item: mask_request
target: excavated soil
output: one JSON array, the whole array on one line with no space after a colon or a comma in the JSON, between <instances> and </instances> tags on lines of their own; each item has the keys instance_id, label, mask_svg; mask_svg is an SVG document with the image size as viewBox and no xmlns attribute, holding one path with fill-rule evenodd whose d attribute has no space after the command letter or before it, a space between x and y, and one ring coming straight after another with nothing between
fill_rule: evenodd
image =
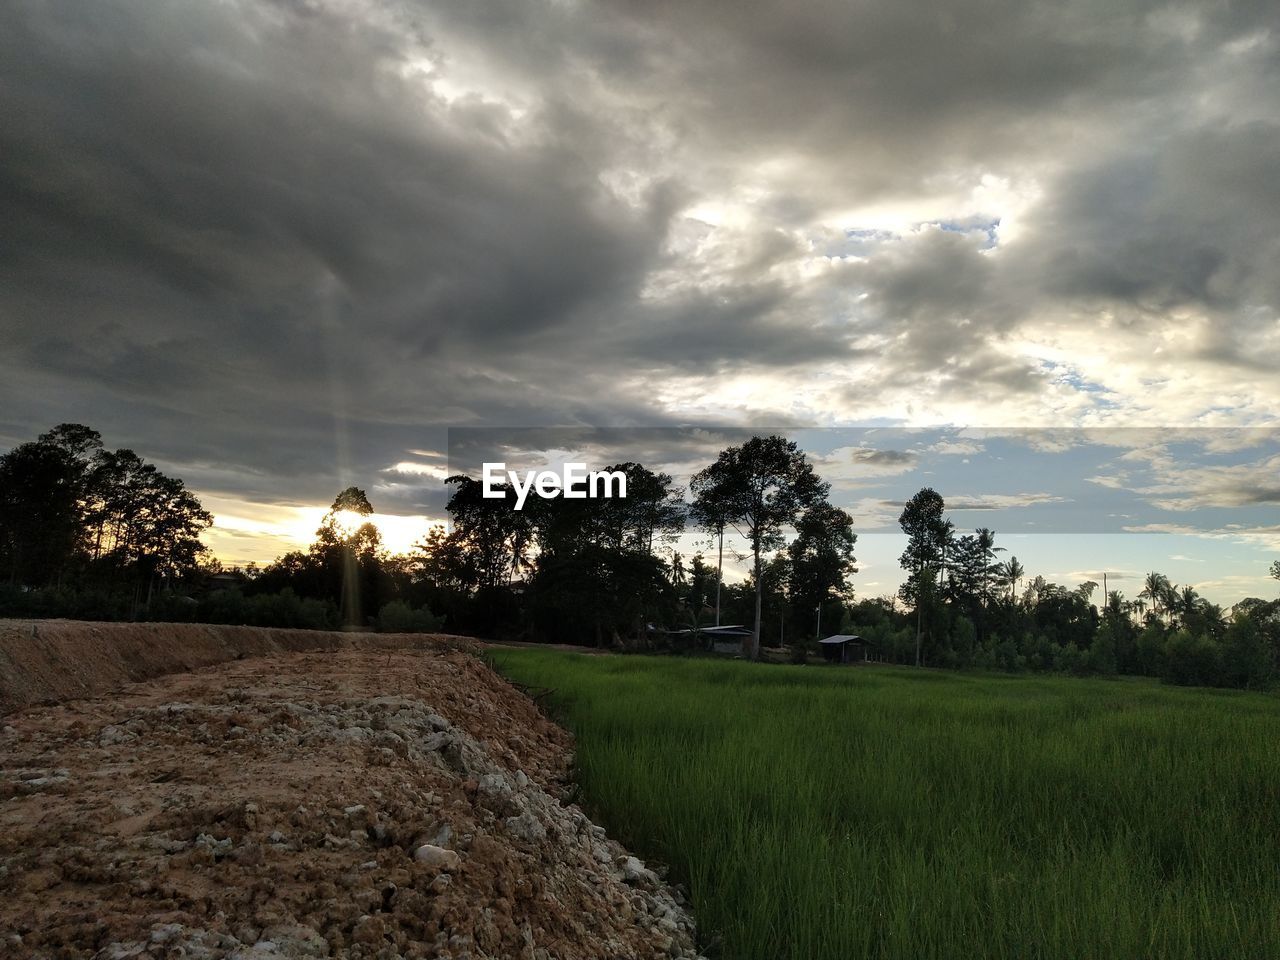
<instances>
[{"instance_id":1,"label":"excavated soil","mask_svg":"<svg viewBox=\"0 0 1280 960\"><path fill-rule=\"evenodd\" d=\"M437 643L434 649L347 650L259 655L130 685L117 694L18 710L0 723L0 956L52 958L245 958L291 957L410 958L628 958L695 957L694 930L680 895L567 801L572 744L569 735L542 716L533 702L469 654Z\"/></svg>"},{"instance_id":2,"label":"excavated soil","mask_svg":"<svg viewBox=\"0 0 1280 960\"><path fill-rule=\"evenodd\" d=\"M228 661L285 652L328 651L359 649L462 649L474 652L479 646L469 638L446 635L351 633L243 626L178 623L97 623L56 619L50 620L0 620L0 715L34 704L50 704L117 691L125 684Z\"/></svg>"}]
</instances>

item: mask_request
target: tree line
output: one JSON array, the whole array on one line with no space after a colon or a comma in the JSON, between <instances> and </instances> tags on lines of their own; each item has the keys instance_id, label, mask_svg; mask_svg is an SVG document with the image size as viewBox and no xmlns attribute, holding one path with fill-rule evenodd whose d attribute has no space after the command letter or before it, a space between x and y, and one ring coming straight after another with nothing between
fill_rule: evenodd
<instances>
[{"instance_id":1,"label":"tree line","mask_svg":"<svg viewBox=\"0 0 1280 960\"><path fill-rule=\"evenodd\" d=\"M0 456L0 577L7 586L10 606L16 594L43 587L49 603L109 618L134 616L150 602L156 592L190 574L207 552L199 535L212 524L212 517L180 479L169 477L128 449L107 450L97 432L79 424L62 424Z\"/></svg>"},{"instance_id":2,"label":"tree line","mask_svg":"<svg viewBox=\"0 0 1280 960\"><path fill-rule=\"evenodd\" d=\"M1260 688L1280 679L1280 602L1252 599L1226 611L1154 572L1132 600L1090 581L1072 589L1031 576L986 527L962 534L946 516L943 496L926 487L905 503L899 521L907 543L900 560L906 578L895 596L855 600L851 584L857 538L850 515L829 501L829 488L794 442L773 435L726 448L682 490L669 475L630 461L605 468L627 475L626 498L531 498L516 511L514 489L500 486L501 498L485 498L480 481L461 475L447 478L449 528L435 527L406 555L384 549L366 493L354 486L339 492L308 548L289 552L263 568L224 571L198 540L212 519L192 493L127 450L107 451L95 430L66 423L0 457L0 614L229 622L334 629L435 630L629 649L705 649L708 627L745 624L743 654L758 659L764 647L786 647L797 662L810 655L819 633L860 634L874 659L925 666L1160 676L1173 682ZM723 573L726 534L749 568L743 581L726 584ZM685 531L698 532L707 551L684 557L673 546Z\"/></svg>"},{"instance_id":3,"label":"tree line","mask_svg":"<svg viewBox=\"0 0 1280 960\"><path fill-rule=\"evenodd\" d=\"M900 562L907 576L896 597L858 603L854 612L874 644L894 660L943 666L1064 672L1079 675L1149 675L1179 684L1259 688L1272 686L1280 677L1280 601L1251 598L1236 604L1230 615L1188 585L1179 587L1158 571L1149 573L1133 599L1090 580L1072 589L1028 575L1015 556L1001 562L994 532L984 527L958 537L941 495L927 487L906 502L898 521L908 541ZM1279 560L1271 565L1270 574L1280 580Z\"/></svg>"}]
</instances>

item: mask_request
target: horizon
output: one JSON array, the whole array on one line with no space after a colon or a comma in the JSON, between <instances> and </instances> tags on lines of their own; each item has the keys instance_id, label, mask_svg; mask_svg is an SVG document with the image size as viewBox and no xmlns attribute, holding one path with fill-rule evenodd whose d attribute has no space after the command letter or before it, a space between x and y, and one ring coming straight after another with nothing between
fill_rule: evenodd
<instances>
[{"instance_id":1,"label":"horizon","mask_svg":"<svg viewBox=\"0 0 1280 960\"><path fill-rule=\"evenodd\" d=\"M1247 597L1269 598L1275 587L1268 571L1280 532L1267 524L1265 467L1280 457L1280 431L1007 431L987 429L904 429L879 427L798 431L820 476L832 483L832 502L853 515L859 571L852 579L856 597L894 595L905 576L897 562L906 538L897 530L897 516L904 500L926 485L939 491L960 534L984 526L994 529L1004 559L1016 555L1033 576L1073 588L1090 579L1133 598L1147 572L1158 571L1226 608ZM716 444L751 431L513 429L452 430L447 450L436 456L456 466L419 465L424 473L480 475L479 456L510 457L526 469L557 468L583 457L593 469L625 461L627 450L647 449L659 457L645 466L672 474L683 488L690 474L715 456ZM225 566L265 565L289 550L307 548L328 506L295 505L259 521L216 512L214 525L204 536ZM447 526L449 518L379 514L376 487L367 488L388 552L409 553L434 525ZM739 537L727 536L726 583L747 577ZM710 549L706 537L687 530L667 547L687 557ZM237 543L255 552L231 553ZM1177 469L1171 468L1172 452L1180 452Z\"/></svg>"},{"instance_id":2,"label":"horizon","mask_svg":"<svg viewBox=\"0 0 1280 960\"><path fill-rule=\"evenodd\" d=\"M403 548L444 517L451 431L496 427L788 432L827 463L859 533L857 591L893 592L897 554L883 504L931 484L951 503L958 527L991 526L1029 568L1068 585L1114 566L1119 578L1157 569L1223 603L1273 594L1265 569L1280 552L1280 460L1271 441L1280 422L1280 239L1280 24L1265 6L1060 3L1053 8L913 7L881 0L847 9L816 0L723 13L714 5L545 2L411 5L243 0L222 5L63 0L0 11L0 49L9 79L0 92L0 194L9 227L0 273L0 451L65 421L85 423L188 483L218 520L205 541L228 563L263 562L307 544L337 490L360 485L379 512L386 540ZM1023 486L979 456L887 446L876 463L819 439L827 431L935 429L963 444L991 425L1046 438ZM619 457L682 475L691 450L637 447ZM1077 431L1073 452L1052 453L1053 432ZM1225 450L1251 430L1268 439Z\"/></svg>"}]
</instances>

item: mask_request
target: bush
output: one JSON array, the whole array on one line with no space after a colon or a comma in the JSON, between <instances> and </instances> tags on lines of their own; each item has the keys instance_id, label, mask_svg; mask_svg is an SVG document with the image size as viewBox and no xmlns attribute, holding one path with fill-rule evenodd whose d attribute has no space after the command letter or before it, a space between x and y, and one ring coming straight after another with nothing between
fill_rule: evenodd
<instances>
[{"instance_id":1,"label":"bush","mask_svg":"<svg viewBox=\"0 0 1280 960\"><path fill-rule=\"evenodd\" d=\"M245 616L248 623L258 626L282 628L295 628L301 625L301 602L291 588L286 588L275 594L262 594L251 597L246 602Z\"/></svg>"},{"instance_id":2,"label":"bush","mask_svg":"<svg viewBox=\"0 0 1280 960\"><path fill-rule=\"evenodd\" d=\"M191 597L170 591L166 591L154 597L144 612L144 618L149 621L158 622L182 623L194 621L199 611L199 602Z\"/></svg>"},{"instance_id":3,"label":"bush","mask_svg":"<svg viewBox=\"0 0 1280 960\"><path fill-rule=\"evenodd\" d=\"M943 665L954 666L968 666L973 662L977 649L977 633L974 623L967 617L959 614L952 625L950 662Z\"/></svg>"},{"instance_id":4,"label":"bush","mask_svg":"<svg viewBox=\"0 0 1280 960\"><path fill-rule=\"evenodd\" d=\"M1011 640L1007 639L997 643L994 649L994 655L998 667L1008 672L1020 672L1027 669L1027 659L1019 653L1017 645Z\"/></svg>"},{"instance_id":5,"label":"bush","mask_svg":"<svg viewBox=\"0 0 1280 960\"><path fill-rule=\"evenodd\" d=\"M336 605L331 601L325 601L308 598L300 601L298 609L298 621L297 626L303 629L322 630L331 630L336 629L338 621L338 611Z\"/></svg>"},{"instance_id":6,"label":"bush","mask_svg":"<svg viewBox=\"0 0 1280 960\"><path fill-rule=\"evenodd\" d=\"M1077 676L1082 676L1089 672L1090 665L1087 654L1079 649L1073 641L1056 649L1054 657L1054 668L1056 672Z\"/></svg>"},{"instance_id":7,"label":"bush","mask_svg":"<svg viewBox=\"0 0 1280 960\"><path fill-rule=\"evenodd\" d=\"M1160 623L1153 621L1146 626L1137 639L1136 654L1139 671L1149 676L1162 676L1164 672L1165 658L1166 634L1165 628Z\"/></svg>"},{"instance_id":8,"label":"bush","mask_svg":"<svg viewBox=\"0 0 1280 960\"><path fill-rule=\"evenodd\" d=\"M378 631L390 633L429 633L436 632L442 627L442 620L434 615L426 607L415 609L403 601L398 600L387 603L380 609L377 621Z\"/></svg>"},{"instance_id":9,"label":"bush","mask_svg":"<svg viewBox=\"0 0 1280 960\"><path fill-rule=\"evenodd\" d=\"M1248 689L1264 688L1269 686L1275 678L1275 668L1272 655L1265 632L1253 616L1239 614L1227 628L1222 649L1222 682L1230 686Z\"/></svg>"},{"instance_id":10,"label":"bush","mask_svg":"<svg viewBox=\"0 0 1280 960\"><path fill-rule=\"evenodd\" d=\"M0 617L45 619L60 618L107 621L129 619L133 594L115 593L100 589L75 590L67 587L52 587L27 589L14 585L6 585L0 592Z\"/></svg>"},{"instance_id":11,"label":"bush","mask_svg":"<svg viewBox=\"0 0 1280 960\"><path fill-rule=\"evenodd\" d=\"M1218 645L1205 636L1195 636L1185 630L1178 630L1171 634L1166 641L1162 677L1165 681L1179 685L1212 686L1219 682L1221 675L1221 658Z\"/></svg>"},{"instance_id":12,"label":"bush","mask_svg":"<svg viewBox=\"0 0 1280 960\"><path fill-rule=\"evenodd\" d=\"M1092 645L1087 653L1089 672L1105 675L1115 675L1118 671L1118 662L1117 645L1110 625L1104 623L1099 629Z\"/></svg>"},{"instance_id":13,"label":"bush","mask_svg":"<svg viewBox=\"0 0 1280 960\"><path fill-rule=\"evenodd\" d=\"M234 589L219 590L209 594L200 601L196 618L198 622L219 624L238 625L248 624L248 605L246 599L239 589Z\"/></svg>"},{"instance_id":14,"label":"bush","mask_svg":"<svg viewBox=\"0 0 1280 960\"><path fill-rule=\"evenodd\" d=\"M1025 666L1034 671L1050 671L1055 669L1059 655L1057 646L1049 637L1043 634L1032 634L1028 633L1023 635L1019 647Z\"/></svg>"}]
</instances>

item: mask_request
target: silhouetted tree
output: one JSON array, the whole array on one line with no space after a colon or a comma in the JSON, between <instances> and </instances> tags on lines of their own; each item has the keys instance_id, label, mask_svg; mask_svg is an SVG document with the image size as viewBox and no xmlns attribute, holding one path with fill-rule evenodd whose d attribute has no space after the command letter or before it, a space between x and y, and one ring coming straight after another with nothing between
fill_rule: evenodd
<instances>
[{"instance_id":1,"label":"silhouetted tree","mask_svg":"<svg viewBox=\"0 0 1280 960\"><path fill-rule=\"evenodd\" d=\"M805 510L795 522L796 536L788 548L790 563L790 597L796 637L809 635L800 626L815 609L834 595L842 598L849 592L848 577L857 572L853 550L856 542L852 518L843 510L823 500Z\"/></svg>"},{"instance_id":2,"label":"silhouetted tree","mask_svg":"<svg viewBox=\"0 0 1280 960\"><path fill-rule=\"evenodd\" d=\"M900 558L900 565L910 573L908 579L902 586L899 592L903 600L915 606L917 626L915 663L921 666L921 639L923 630L924 608L935 594L935 581L949 537L950 528L943 516L945 506L943 498L931 488L923 488L906 503L899 519L900 526L908 540L907 546Z\"/></svg>"},{"instance_id":3,"label":"silhouetted tree","mask_svg":"<svg viewBox=\"0 0 1280 960\"><path fill-rule=\"evenodd\" d=\"M62 580L73 567L91 568L110 583L133 582L135 595L144 583L149 597L157 578L174 578L194 571L205 549L199 538L213 518L180 480L168 477L129 450L104 451L99 434L81 424L63 424L0 457L0 562L11 581L37 586Z\"/></svg>"},{"instance_id":4,"label":"silhouetted tree","mask_svg":"<svg viewBox=\"0 0 1280 960\"><path fill-rule=\"evenodd\" d=\"M343 626L364 626L363 612L365 608L377 610L379 605L377 596L381 537L376 525L367 519L375 512L364 491L352 485L340 492L324 517L311 547L311 554L323 572L331 596L335 594L340 597L339 608Z\"/></svg>"},{"instance_id":5,"label":"silhouetted tree","mask_svg":"<svg viewBox=\"0 0 1280 960\"><path fill-rule=\"evenodd\" d=\"M750 657L758 660L761 640L762 572L764 552L783 545L782 527L793 523L802 510L822 502L830 487L817 477L804 454L795 443L778 436L752 438L742 445L722 450L716 462L697 474L691 482L697 515L710 518L720 516L726 524L739 525L751 548L755 583L755 617L749 652Z\"/></svg>"}]
</instances>

